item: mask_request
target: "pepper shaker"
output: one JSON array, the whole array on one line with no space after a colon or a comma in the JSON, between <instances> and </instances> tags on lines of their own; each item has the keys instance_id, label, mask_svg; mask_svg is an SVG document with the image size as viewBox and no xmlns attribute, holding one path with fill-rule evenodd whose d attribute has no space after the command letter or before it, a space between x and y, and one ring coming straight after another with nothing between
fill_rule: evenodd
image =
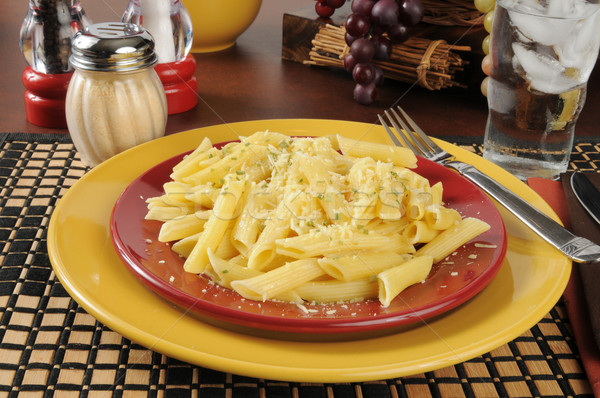
<instances>
[{"instance_id":1,"label":"pepper shaker","mask_svg":"<svg viewBox=\"0 0 600 398\"><path fill-rule=\"evenodd\" d=\"M66 127L65 110L65 96L72 73L72 69L69 63L69 57L71 53L71 42L74 35L90 23L78 0L29 0L29 7L20 30L20 47L28 65L23 72L22 79L25 89L25 108L28 121L39 126L62 128Z\"/></svg>"},{"instance_id":2,"label":"pepper shaker","mask_svg":"<svg viewBox=\"0 0 600 398\"><path fill-rule=\"evenodd\" d=\"M83 162L90 167L94 167L105 160L129 148L164 135L167 117L167 104L164 89L154 69L157 61L152 37L145 29L137 25L118 22L91 25L74 36L70 61L75 70L67 91L66 104L66 115L69 132Z\"/></svg>"}]
</instances>

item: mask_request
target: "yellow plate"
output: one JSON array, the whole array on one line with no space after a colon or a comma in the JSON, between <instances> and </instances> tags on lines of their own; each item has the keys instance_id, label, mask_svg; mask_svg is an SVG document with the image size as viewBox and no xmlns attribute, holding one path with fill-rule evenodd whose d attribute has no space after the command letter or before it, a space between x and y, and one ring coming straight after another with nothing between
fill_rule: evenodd
<instances>
[{"instance_id":1,"label":"yellow plate","mask_svg":"<svg viewBox=\"0 0 600 398\"><path fill-rule=\"evenodd\" d=\"M106 325L130 339L151 349L190 363L218 370L252 377L301 382L355 382L399 377L429 371L462 362L490 351L512 340L533 326L551 310L566 286L571 270L570 261L530 231L514 217L501 208L508 235L507 255L501 269L493 281L474 298L444 316L394 335L357 341L335 342L301 342L272 340L240 334L208 325L183 312L147 289L125 268L112 246L109 228L110 213L119 195L136 177L159 162L196 147L206 135L214 142L228 141L266 129L297 136L316 136L338 133L367 141L389 143L381 126L344 121L301 119L285 119L244 122L198 129L161 138L124 152L98 166L84 176L64 195L54 212L49 226L48 247L50 258L58 278L73 298L87 311ZM551 209L533 190L500 168L465 150L443 142L438 142L446 149L503 183L542 211L559 220Z\"/></svg>"}]
</instances>

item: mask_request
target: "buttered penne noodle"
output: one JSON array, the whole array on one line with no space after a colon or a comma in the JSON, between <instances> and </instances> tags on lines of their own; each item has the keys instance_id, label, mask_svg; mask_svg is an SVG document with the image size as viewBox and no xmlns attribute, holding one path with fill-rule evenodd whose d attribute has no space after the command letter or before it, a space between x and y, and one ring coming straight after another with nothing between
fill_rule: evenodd
<instances>
[{"instance_id":1,"label":"buttered penne noodle","mask_svg":"<svg viewBox=\"0 0 600 398\"><path fill-rule=\"evenodd\" d=\"M391 163L399 166L412 168L416 167L417 158L410 149L402 147L376 144L352 139L337 134L338 147L345 155L362 158L363 157L370 157L377 161L381 161L385 163Z\"/></svg>"},{"instance_id":2,"label":"buttered penne noodle","mask_svg":"<svg viewBox=\"0 0 600 398\"><path fill-rule=\"evenodd\" d=\"M427 278L433 265L490 227L485 222L472 218L463 219L456 210L445 207L442 198L443 188L441 182L431 185L428 180L412 170L416 165L416 158L410 150L355 140L338 135L319 138L292 138L276 132L261 131L218 149L207 139L173 168L170 181L164 184L164 194L146 200L148 209L145 219L161 221L158 241L169 242L173 251L184 258L183 270L208 278L225 288L234 290L246 299L261 301L276 300L297 303L349 302L378 299L382 306L388 306L404 289Z\"/></svg>"},{"instance_id":3,"label":"buttered penne noodle","mask_svg":"<svg viewBox=\"0 0 600 398\"><path fill-rule=\"evenodd\" d=\"M212 212L191 252L184 263L184 268L187 272L198 273L203 273L209 263L207 251L209 248L214 251L220 244L230 224L234 219L235 210L238 204L238 200L242 197L245 181L230 179L224 184L223 191L217 199Z\"/></svg>"},{"instance_id":4,"label":"buttered penne noodle","mask_svg":"<svg viewBox=\"0 0 600 398\"><path fill-rule=\"evenodd\" d=\"M379 252L375 252L343 256L329 257L325 257L318 260L319 266L329 275L335 279L343 281L351 281L376 275L385 270L405 261L413 257L409 254L399 254L392 251L383 250Z\"/></svg>"},{"instance_id":5,"label":"buttered penne noodle","mask_svg":"<svg viewBox=\"0 0 600 398\"><path fill-rule=\"evenodd\" d=\"M385 307L389 306L392 300L407 287L420 282L426 279L433 265L433 258L429 255L423 255L411 259L394 267L379 273L377 277L379 286L378 295L381 304Z\"/></svg>"},{"instance_id":6,"label":"buttered penne noodle","mask_svg":"<svg viewBox=\"0 0 600 398\"><path fill-rule=\"evenodd\" d=\"M324 272L318 263L316 258L308 258L287 263L282 266L251 278L231 282L232 288L246 298L254 300L266 300L289 291L305 283L324 275Z\"/></svg>"},{"instance_id":7,"label":"buttered penne noodle","mask_svg":"<svg viewBox=\"0 0 600 398\"><path fill-rule=\"evenodd\" d=\"M378 297L378 283L370 278L363 278L347 282L338 280L318 281L312 281L301 285L294 290L303 300L310 302L326 303L352 301L360 301Z\"/></svg>"},{"instance_id":8,"label":"buttered penne noodle","mask_svg":"<svg viewBox=\"0 0 600 398\"><path fill-rule=\"evenodd\" d=\"M437 235L430 241L420 248L417 252L417 256L426 255L431 255L436 263L449 255L464 244L487 230L491 227L485 222L475 218L466 218Z\"/></svg>"},{"instance_id":9,"label":"buttered penne noodle","mask_svg":"<svg viewBox=\"0 0 600 398\"><path fill-rule=\"evenodd\" d=\"M158 241L165 242L179 240L198 233L204 229L204 225L210 216L211 212L209 209L204 211L200 211L171 219L165 222L161 227L159 234Z\"/></svg>"}]
</instances>

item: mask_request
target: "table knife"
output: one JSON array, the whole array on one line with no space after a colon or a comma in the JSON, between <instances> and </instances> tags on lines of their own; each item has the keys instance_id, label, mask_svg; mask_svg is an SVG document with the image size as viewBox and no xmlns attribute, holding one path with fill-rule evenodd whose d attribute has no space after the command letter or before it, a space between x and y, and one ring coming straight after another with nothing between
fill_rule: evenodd
<instances>
[{"instance_id":1,"label":"table knife","mask_svg":"<svg viewBox=\"0 0 600 398\"><path fill-rule=\"evenodd\" d=\"M572 174L570 181L573 192L578 200L596 222L600 224L600 192L582 172L576 172Z\"/></svg>"}]
</instances>

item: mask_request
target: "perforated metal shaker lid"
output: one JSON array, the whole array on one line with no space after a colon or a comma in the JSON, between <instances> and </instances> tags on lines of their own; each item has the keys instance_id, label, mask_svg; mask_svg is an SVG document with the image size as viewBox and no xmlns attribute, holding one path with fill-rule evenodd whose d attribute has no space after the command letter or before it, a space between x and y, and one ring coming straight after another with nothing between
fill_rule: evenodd
<instances>
[{"instance_id":1,"label":"perforated metal shaker lid","mask_svg":"<svg viewBox=\"0 0 600 398\"><path fill-rule=\"evenodd\" d=\"M154 42L151 35L144 28L134 24L117 22L92 24L75 35L72 42L72 53L70 59L71 65L77 69L95 71L131 71L151 67L157 63L157 57L154 51Z\"/></svg>"}]
</instances>

